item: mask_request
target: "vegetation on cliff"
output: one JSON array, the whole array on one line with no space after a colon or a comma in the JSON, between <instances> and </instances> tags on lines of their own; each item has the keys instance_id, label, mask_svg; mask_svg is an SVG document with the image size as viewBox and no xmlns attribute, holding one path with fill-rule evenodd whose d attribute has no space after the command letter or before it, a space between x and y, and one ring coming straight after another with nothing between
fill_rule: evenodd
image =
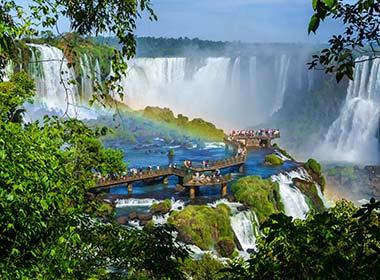
<instances>
[{"instance_id":1,"label":"vegetation on cliff","mask_svg":"<svg viewBox=\"0 0 380 280\"><path fill-rule=\"evenodd\" d=\"M234 236L230 222L230 211L227 205L221 204L214 208L207 206L201 206L193 205L187 206L184 210L172 213L168 220L169 224L173 225L179 232L180 239L196 245L203 250L215 250L222 256L226 257L231 256L235 249Z\"/></svg>"},{"instance_id":2,"label":"vegetation on cliff","mask_svg":"<svg viewBox=\"0 0 380 280\"><path fill-rule=\"evenodd\" d=\"M320 185L322 192L323 192L325 188L326 182L325 178L322 173L322 168L320 164L314 159L309 159L305 164L304 162L304 167L308 172L311 176L315 182L316 182Z\"/></svg>"},{"instance_id":3,"label":"vegetation on cliff","mask_svg":"<svg viewBox=\"0 0 380 280\"><path fill-rule=\"evenodd\" d=\"M110 73L111 67L111 60L114 54L114 49L105 44L100 44L96 43L92 40L84 38L75 33L67 33L63 36L51 36L39 38L25 39L25 42L29 42L39 44L47 44L58 48L62 50L66 57L70 66L72 66L77 76L84 76L85 74L81 68L81 62L84 63L85 56L87 56L88 62L91 69L96 69L96 61L98 61L100 69L100 73L98 73L104 81Z\"/></svg>"},{"instance_id":4,"label":"vegetation on cliff","mask_svg":"<svg viewBox=\"0 0 380 280\"><path fill-rule=\"evenodd\" d=\"M309 203L308 203L311 208L313 208L318 211L321 212L325 210L325 207L323 202L321 198L319 197L317 187L315 183L313 182L306 181L298 178L294 178L293 180L293 184L304 194L306 199Z\"/></svg>"},{"instance_id":5,"label":"vegetation on cliff","mask_svg":"<svg viewBox=\"0 0 380 280\"><path fill-rule=\"evenodd\" d=\"M261 223L268 219L269 216L276 213L283 212L283 204L282 204L279 192L279 184L268 179L263 179L258 176L247 176L236 181L232 186L232 191L236 199L240 202L252 208L258 217L260 223Z\"/></svg>"},{"instance_id":6,"label":"vegetation on cliff","mask_svg":"<svg viewBox=\"0 0 380 280\"><path fill-rule=\"evenodd\" d=\"M162 122L172 127L185 131L190 134L199 137L209 140L216 141L223 141L225 135L223 130L219 129L213 124L198 118L191 120L187 117L179 113L176 118L173 113L169 108L165 108L153 107L147 106L142 112L142 116L152 120Z\"/></svg>"},{"instance_id":7,"label":"vegetation on cliff","mask_svg":"<svg viewBox=\"0 0 380 280\"><path fill-rule=\"evenodd\" d=\"M270 154L265 156L264 164L271 166L282 165L284 161L279 157L275 154Z\"/></svg>"}]
</instances>

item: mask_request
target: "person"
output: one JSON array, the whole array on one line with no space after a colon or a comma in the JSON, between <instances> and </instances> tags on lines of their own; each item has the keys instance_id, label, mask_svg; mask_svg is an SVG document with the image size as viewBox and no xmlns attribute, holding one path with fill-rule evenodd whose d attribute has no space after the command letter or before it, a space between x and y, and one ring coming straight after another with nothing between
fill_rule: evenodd
<instances>
[{"instance_id":1,"label":"person","mask_svg":"<svg viewBox=\"0 0 380 280\"><path fill-rule=\"evenodd\" d=\"M158 172L160 170L160 166L158 166L156 168Z\"/></svg>"},{"instance_id":2,"label":"person","mask_svg":"<svg viewBox=\"0 0 380 280\"><path fill-rule=\"evenodd\" d=\"M216 169L215 174L216 177L219 177L221 174L220 170L218 169Z\"/></svg>"}]
</instances>

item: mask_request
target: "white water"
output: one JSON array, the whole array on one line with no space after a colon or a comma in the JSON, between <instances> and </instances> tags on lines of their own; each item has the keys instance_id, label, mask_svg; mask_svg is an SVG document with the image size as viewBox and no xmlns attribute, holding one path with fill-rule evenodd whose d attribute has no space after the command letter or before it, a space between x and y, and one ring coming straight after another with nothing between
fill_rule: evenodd
<instances>
[{"instance_id":1,"label":"white water","mask_svg":"<svg viewBox=\"0 0 380 280\"><path fill-rule=\"evenodd\" d=\"M118 199L114 202L116 202L116 207L120 207L143 206L149 207L152 206L153 203L157 203L160 201L153 199L147 199L149 198L143 199L139 199L131 198L129 199Z\"/></svg>"},{"instance_id":2,"label":"white water","mask_svg":"<svg viewBox=\"0 0 380 280\"><path fill-rule=\"evenodd\" d=\"M354 81L350 81L348 89L345 103L338 118L333 122L328 131L325 139L318 152L318 155L323 158L334 161L340 161L370 164L376 164L380 161L379 152L379 141L376 137L379 128L380 106L380 58L371 62L367 61L356 65L354 76ZM369 58L362 56L361 60Z\"/></svg>"},{"instance_id":3,"label":"white water","mask_svg":"<svg viewBox=\"0 0 380 280\"><path fill-rule=\"evenodd\" d=\"M176 57L172 58L138 58L128 61L129 70L122 83L125 89L125 98L124 102L134 109L142 109L148 106L168 107L173 110L175 114L181 113L191 117L200 117L208 120L220 127L228 129L238 127L252 126L265 120L273 113L281 108L286 97L286 91L291 80L293 84L303 83L307 84L307 79L298 81L306 71L306 69L294 67L291 70L291 55L281 54L276 56L262 57L253 56L248 58L240 57L233 58L227 57L212 57L195 60L191 58ZM292 70L294 75L289 75ZM296 59L293 63L299 63Z\"/></svg>"},{"instance_id":4,"label":"white water","mask_svg":"<svg viewBox=\"0 0 380 280\"><path fill-rule=\"evenodd\" d=\"M230 208L231 212L231 226L243 250L239 252L241 256L245 258L249 258L248 250L256 250L256 239L259 234L259 223L256 215L253 211L249 210L241 211L237 211L238 207L243 206L243 204L235 202L230 202L226 199L221 199L207 205L213 208L220 204L225 204Z\"/></svg>"},{"instance_id":5,"label":"white water","mask_svg":"<svg viewBox=\"0 0 380 280\"><path fill-rule=\"evenodd\" d=\"M78 116L77 103L78 92L77 87L73 82L75 79L75 75L73 69L69 67L66 59L63 53L60 49L46 45L28 44L32 49L36 49L39 53L37 62L37 57L34 52L31 63L37 64L41 65L42 72L37 71L31 74L36 83L36 89L39 96L49 109L64 113L72 117Z\"/></svg>"},{"instance_id":6,"label":"white water","mask_svg":"<svg viewBox=\"0 0 380 280\"><path fill-rule=\"evenodd\" d=\"M304 219L308 211L310 210L308 205L306 202L305 197L293 184L292 179L294 178L309 179L305 175L305 171L301 168L296 171L293 171L271 176L271 178L274 182L278 182L281 199L283 203L286 215L296 218Z\"/></svg>"},{"instance_id":7,"label":"white water","mask_svg":"<svg viewBox=\"0 0 380 280\"><path fill-rule=\"evenodd\" d=\"M258 229L259 224L256 215L250 210L242 211L237 213L231 217L231 225L234 232L244 252L246 252L249 250L256 250L256 238L259 234Z\"/></svg>"},{"instance_id":8,"label":"white water","mask_svg":"<svg viewBox=\"0 0 380 280\"><path fill-rule=\"evenodd\" d=\"M289 71L290 61L290 57L286 55L280 55L282 56L276 58L275 67L278 72L277 77L278 78L276 86L277 86L276 91L276 96L275 103L272 110L272 114L276 112L281 109L284 101L286 88L287 88L288 76L287 76Z\"/></svg>"},{"instance_id":9,"label":"white water","mask_svg":"<svg viewBox=\"0 0 380 280\"><path fill-rule=\"evenodd\" d=\"M94 77L91 69L93 69L91 66L91 62L89 56L88 58L87 54L83 54L80 58L81 79L81 94L83 98L88 99L90 98L93 93L93 83Z\"/></svg>"}]
</instances>

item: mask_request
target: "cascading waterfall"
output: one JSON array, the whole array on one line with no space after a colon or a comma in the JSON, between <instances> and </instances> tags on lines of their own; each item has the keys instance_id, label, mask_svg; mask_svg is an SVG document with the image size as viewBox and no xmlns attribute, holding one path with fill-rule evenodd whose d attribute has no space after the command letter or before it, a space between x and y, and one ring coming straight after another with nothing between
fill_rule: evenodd
<instances>
[{"instance_id":1,"label":"cascading waterfall","mask_svg":"<svg viewBox=\"0 0 380 280\"><path fill-rule=\"evenodd\" d=\"M271 179L279 184L279 188L281 199L283 203L285 210L285 214L294 218L298 218L303 219L306 215L309 210L310 210L308 205L306 202L305 197L293 184L292 179L295 178L307 179L303 174L306 172L302 169L298 169L297 171L293 171L284 173L281 173L277 175L272 175Z\"/></svg>"},{"instance_id":2,"label":"cascading waterfall","mask_svg":"<svg viewBox=\"0 0 380 280\"><path fill-rule=\"evenodd\" d=\"M135 109L142 109L148 106L168 107L176 113L184 114L193 117L201 117L210 121L219 126L227 129L255 125L267 119L271 114L281 108L285 97L286 91L290 84L290 80L294 80L291 84L298 84L298 78L304 76L300 73L296 72L295 75L289 75L290 71L302 71L303 68L292 66L293 62L298 63L297 59L288 54L283 54L275 56L227 57L212 57L196 59L180 57L162 58L138 58L128 61L129 69L122 82L125 89L125 103ZM308 84L303 87L307 90Z\"/></svg>"},{"instance_id":3,"label":"cascading waterfall","mask_svg":"<svg viewBox=\"0 0 380 280\"><path fill-rule=\"evenodd\" d=\"M36 65L30 68L31 74L36 83L36 89L39 96L49 109L62 112L66 112L69 116L78 116L77 107L77 88L73 81L75 81L75 74L72 68L69 68L67 61L63 53L60 49L47 45L29 44L30 47L38 51L38 56L34 52L31 63Z\"/></svg>"},{"instance_id":4,"label":"cascading waterfall","mask_svg":"<svg viewBox=\"0 0 380 280\"><path fill-rule=\"evenodd\" d=\"M276 57L275 68L278 72L277 77L276 90L276 94L275 103L272 110L272 114L276 112L280 109L281 109L284 101L285 93L287 86L288 79L288 75L290 63L290 57L286 55L282 55L278 57Z\"/></svg>"},{"instance_id":5,"label":"cascading waterfall","mask_svg":"<svg viewBox=\"0 0 380 280\"><path fill-rule=\"evenodd\" d=\"M12 61L8 61L7 65L4 67L6 68L0 69L0 71L2 75L2 80L5 81L9 81L10 77L11 77L14 71L14 63Z\"/></svg>"},{"instance_id":6,"label":"cascading waterfall","mask_svg":"<svg viewBox=\"0 0 380 280\"><path fill-rule=\"evenodd\" d=\"M247 211L242 211L235 214L231 217L231 225L234 232L244 252L251 250L256 250L256 238L259 234L258 230L259 224L256 215L250 210L245 210Z\"/></svg>"},{"instance_id":7,"label":"cascading waterfall","mask_svg":"<svg viewBox=\"0 0 380 280\"><path fill-rule=\"evenodd\" d=\"M91 59L86 55L88 54L83 54L80 58L81 79L81 92L82 98L87 99L93 94L93 83L94 77L92 71L91 63Z\"/></svg>"},{"instance_id":8,"label":"cascading waterfall","mask_svg":"<svg viewBox=\"0 0 380 280\"><path fill-rule=\"evenodd\" d=\"M350 81L345 102L339 116L330 127L326 135L324 142L321 146L318 154L330 160L364 163L368 164L370 163L375 164L379 162L379 142L377 135L379 127L380 107L380 58L369 62L369 57L362 57L358 59L367 61L360 63L355 66L354 80Z\"/></svg>"},{"instance_id":9,"label":"cascading waterfall","mask_svg":"<svg viewBox=\"0 0 380 280\"><path fill-rule=\"evenodd\" d=\"M214 208L219 204L225 204L230 208L231 212L231 226L239 243L243 250L239 253L244 257L250 257L246 253L252 250L256 250L256 239L259 234L259 223L256 214L251 210L238 211L238 207L243 207L243 204L235 202L229 202L225 199L221 199L207 205Z\"/></svg>"}]
</instances>

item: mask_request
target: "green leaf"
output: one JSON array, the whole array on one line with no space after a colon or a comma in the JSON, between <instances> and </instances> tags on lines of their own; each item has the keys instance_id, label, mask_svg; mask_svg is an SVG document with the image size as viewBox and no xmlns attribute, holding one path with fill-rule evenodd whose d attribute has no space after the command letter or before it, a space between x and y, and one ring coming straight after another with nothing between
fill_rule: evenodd
<instances>
[{"instance_id":1,"label":"green leaf","mask_svg":"<svg viewBox=\"0 0 380 280\"><path fill-rule=\"evenodd\" d=\"M331 8L332 7L336 4L336 0L322 0L323 2L326 6Z\"/></svg>"},{"instance_id":2,"label":"green leaf","mask_svg":"<svg viewBox=\"0 0 380 280\"><path fill-rule=\"evenodd\" d=\"M344 76L344 73L342 72L338 72L336 75L336 79L338 83L341 81Z\"/></svg>"},{"instance_id":3,"label":"green leaf","mask_svg":"<svg viewBox=\"0 0 380 280\"><path fill-rule=\"evenodd\" d=\"M313 10L316 10L319 0L313 0L312 3Z\"/></svg>"},{"instance_id":4,"label":"green leaf","mask_svg":"<svg viewBox=\"0 0 380 280\"><path fill-rule=\"evenodd\" d=\"M320 19L317 15L318 14L314 14L311 19L309 23L308 30L309 35L311 31L312 32L315 33L315 32L318 28L319 27Z\"/></svg>"}]
</instances>

